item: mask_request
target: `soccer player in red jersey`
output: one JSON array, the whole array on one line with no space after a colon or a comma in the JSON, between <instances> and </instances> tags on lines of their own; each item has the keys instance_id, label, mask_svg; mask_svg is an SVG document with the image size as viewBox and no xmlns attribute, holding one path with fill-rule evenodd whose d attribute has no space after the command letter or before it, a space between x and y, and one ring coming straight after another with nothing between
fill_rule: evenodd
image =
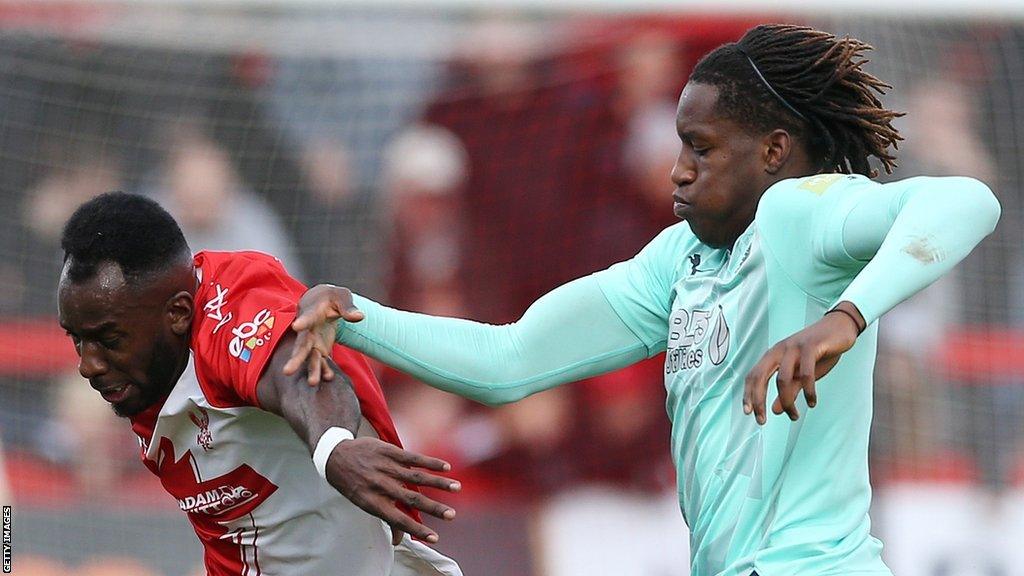
<instances>
[{"instance_id":1,"label":"soccer player in red jersey","mask_svg":"<svg viewBox=\"0 0 1024 576\"><path fill-rule=\"evenodd\" d=\"M415 484L455 492L458 482L430 473L449 469L443 461L403 451L376 379L362 356L338 345L320 362L330 379L317 387L307 386L305 372L287 377L282 371L296 336L289 328L305 286L289 276L277 259L258 252L200 252L193 257L177 223L155 202L132 194L108 193L83 204L67 222L63 234L64 265L59 284L59 318L80 356L79 371L120 416L128 418L140 440L142 459L187 515L205 549L205 568L210 576L278 574L369 576L396 575L461 575L456 563L403 533L434 542L437 534L419 522L418 511L451 520L455 511L418 493Z\"/></svg>"}]
</instances>

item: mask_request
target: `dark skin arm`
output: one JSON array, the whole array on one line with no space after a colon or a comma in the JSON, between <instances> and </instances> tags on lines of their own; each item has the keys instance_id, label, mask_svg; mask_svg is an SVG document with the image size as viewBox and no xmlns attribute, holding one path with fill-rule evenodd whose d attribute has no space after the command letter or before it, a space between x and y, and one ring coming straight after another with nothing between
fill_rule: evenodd
<instances>
[{"instance_id":1,"label":"dark skin arm","mask_svg":"<svg viewBox=\"0 0 1024 576\"><path fill-rule=\"evenodd\" d=\"M816 380L825 376L838 362L841 355L853 347L859 334L867 325L857 306L844 300L834 308L845 312L829 312L820 320L778 343L767 351L746 376L743 403L744 414L753 414L759 424L766 424L766 398L770 377L777 372L778 396L772 407L772 412L777 415L786 413L793 422L800 417L796 402L799 392L803 390L809 409L817 404Z\"/></svg>"},{"instance_id":2,"label":"dark skin arm","mask_svg":"<svg viewBox=\"0 0 1024 576\"><path fill-rule=\"evenodd\" d=\"M447 472L451 467L444 461L410 452L378 439L370 426L360 426L362 420L358 399L348 378L327 355L321 360L329 364L334 377L316 386L309 386L305 369L286 376L283 368L294 346L296 334L289 330L279 343L257 385L257 395L262 408L284 418L309 447L311 455L323 432L334 425L356 432L357 438L342 442L331 453L326 469L328 482L343 495L365 511L384 520L391 528L395 545L400 541L404 532L429 542L436 542L438 538L435 532L396 508L394 502L400 502L420 511L447 520L453 519L456 513L453 509L405 487L405 483L455 492L462 488L457 481L433 474L427 471Z\"/></svg>"}]
</instances>

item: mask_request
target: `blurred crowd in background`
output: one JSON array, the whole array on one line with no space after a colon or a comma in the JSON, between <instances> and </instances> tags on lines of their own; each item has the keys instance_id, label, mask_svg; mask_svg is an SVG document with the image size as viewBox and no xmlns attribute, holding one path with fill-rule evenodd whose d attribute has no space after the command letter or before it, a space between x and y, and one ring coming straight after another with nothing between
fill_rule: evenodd
<instances>
[{"instance_id":1,"label":"blurred crowd in background","mask_svg":"<svg viewBox=\"0 0 1024 576\"><path fill-rule=\"evenodd\" d=\"M0 40L0 321L6 326L0 371L0 429L14 501L24 508L92 506L166 499L139 461L134 436L76 372L72 347L55 324L60 227L78 204L103 191L124 190L151 195L180 222L193 250L260 250L275 255L301 281L341 284L399 308L499 323L514 321L534 299L561 283L630 257L673 221L669 174L679 148L674 123L677 96L698 57L757 22L738 18L568 19L544 26L490 15L472 20L449 59L278 56L260 52L216 53L84 43L11 35ZM896 176L971 175L991 185L1004 204L1003 228L962 267L882 320L873 447L875 486L908 481L965 482L999 493L1024 482L1024 391L1021 366L990 357L993 342L1019 351L1024 289L1018 202L1024 171L1020 153L1024 122L1010 103L1024 98L1024 72L979 39L997 34L1001 46L1024 50L1024 29L960 27L921 30L917 57L880 42L877 73L898 87L887 103L909 114L898 124L907 139ZM546 392L498 410L480 407L380 366L379 373L402 439L410 449L449 459L466 489L455 505L519 516L498 528L562 538L557 550L539 551L529 535L516 536L542 560L527 561L537 573L570 574L568 567L599 559L604 574L678 574L685 561L685 529L676 508L660 356L622 371ZM640 517L658 533L637 535L650 550L651 568L643 572L615 571L613 559L562 543L564 526L584 533L595 525L587 510L605 519ZM87 568L88 559L39 553L37 565L21 564L18 574L63 574L71 561L77 574L149 574L136 564ZM450 540L473 542L452 526Z\"/></svg>"}]
</instances>

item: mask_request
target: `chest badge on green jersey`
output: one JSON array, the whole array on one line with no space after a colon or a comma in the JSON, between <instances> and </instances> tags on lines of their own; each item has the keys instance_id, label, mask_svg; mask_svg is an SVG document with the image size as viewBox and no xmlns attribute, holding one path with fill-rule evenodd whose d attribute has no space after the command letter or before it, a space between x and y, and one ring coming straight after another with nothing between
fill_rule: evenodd
<instances>
[{"instance_id":1,"label":"chest badge on green jersey","mask_svg":"<svg viewBox=\"0 0 1024 576\"><path fill-rule=\"evenodd\" d=\"M730 350L730 330L721 305L710 311L698 309L690 310L681 308L673 311L670 317L670 326L665 366L666 375L682 371L698 369L703 366L706 360L717 366L724 362Z\"/></svg>"}]
</instances>

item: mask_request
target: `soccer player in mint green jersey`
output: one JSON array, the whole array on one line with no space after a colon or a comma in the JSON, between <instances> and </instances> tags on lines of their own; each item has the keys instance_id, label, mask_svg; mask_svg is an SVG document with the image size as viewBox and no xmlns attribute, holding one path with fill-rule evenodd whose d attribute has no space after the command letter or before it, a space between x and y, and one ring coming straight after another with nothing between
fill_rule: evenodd
<instances>
[{"instance_id":1,"label":"soccer player in mint green jersey","mask_svg":"<svg viewBox=\"0 0 1024 576\"><path fill-rule=\"evenodd\" d=\"M394 310L330 285L306 292L294 329L302 333L287 371L309 361L311 384L319 377L318 358L334 339L411 374L433 386L488 404L513 402L537 391L617 369L667 350L664 373L680 504L691 534L692 572L695 576L887 575L879 541L870 535L868 441L872 410L872 377L879 316L946 273L994 229L1001 207L985 184L969 178L913 178L887 184L873 182L869 156L890 172L899 135L890 123L898 114L883 108L877 97L886 85L863 70L865 43L797 26L767 25L752 29L738 42L724 45L702 58L682 92L676 121L682 148L672 172L674 211L683 221L665 230L632 259L559 287L533 304L516 324L496 326Z\"/></svg>"}]
</instances>

